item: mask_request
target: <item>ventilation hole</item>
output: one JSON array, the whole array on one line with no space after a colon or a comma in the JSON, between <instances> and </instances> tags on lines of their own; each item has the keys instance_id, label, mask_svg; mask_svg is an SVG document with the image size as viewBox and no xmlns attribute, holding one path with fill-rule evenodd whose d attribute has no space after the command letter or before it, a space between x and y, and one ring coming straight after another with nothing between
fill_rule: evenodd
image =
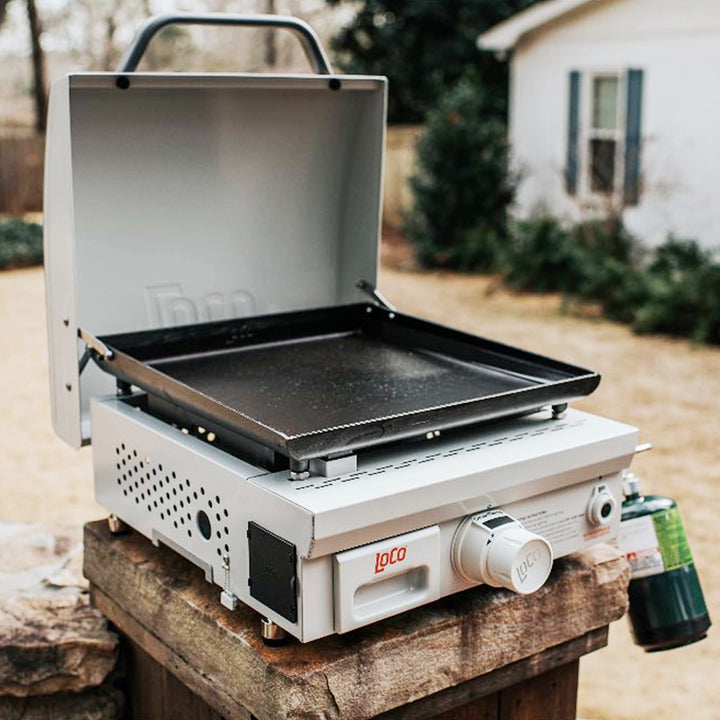
<instances>
[{"instance_id":1,"label":"ventilation hole","mask_svg":"<svg viewBox=\"0 0 720 720\"><path fill-rule=\"evenodd\" d=\"M122 462L121 460L123 466L125 466L127 464L125 459L123 457Z\"/></svg>"},{"instance_id":2,"label":"ventilation hole","mask_svg":"<svg viewBox=\"0 0 720 720\"><path fill-rule=\"evenodd\" d=\"M192 533L190 529L188 529L187 534L188 532L188 537L191 538L192 538Z\"/></svg>"},{"instance_id":3,"label":"ventilation hole","mask_svg":"<svg viewBox=\"0 0 720 720\"><path fill-rule=\"evenodd\" d=\"M177 512L177 505L173 505L173 511L176 512Z\"/></svg>"},{"instance_id":4,"label":"ventilation hole","mask_svg":"<svg viewBox=\"0 0 720 720\"><path fill-rule=\"evenodd\" d=\"M221 533L218 529L218 531L216 531L216 535L218 539L221 539L222 535L221 537Z\"/></svg>"},{"instance_id":5,"label":"ventilation hole","mask_svg":"<svg viewBox=\"0 0 720 720\"><path fill-rule=\"evenodd\" d=\"M125 444L123 442L121 445L122 450L124 451L126 448Z\"/></svg>"},{"instance_id":6,"label":"ventilation hole","mask_svg":"<svg viewBox=\"0 0 720 720\"><path fill-rule=\"evenodd\" d=\"M152 487L153 492L157 492L157 485L154 484Z\"/></svg>"},{"instance_id":7,"label":"ventilation hole","mask_svg":"<svg viewBox=\"0 0 720 720\"><path fill-rule=\"evenodd\" d=\"M172 478L175 479L177 478L175 477L177 477L175 472L173 470L171 473Z\"/></svg>"},{"instance_id":8,"label":"ventilation hole","mask_svg":"<svg viewBox=\"0 0 720 720\"><path fill-rule=\"evenodd\" d=\"M222 549L218 548L216 550L218 556L221 556L222 552L221 554L221 550Z\"/></svg>"},{"instance_id":9,"label":"ventilation hole","mask_svg":"<svg viewBox=\"0 0 720 720\"><path fill-rule=\"evenodd\" d=\"M153 505L156 509L158 506L158 501L156 500L154 502L153 500Z\"/></svg>"},{"instance_id":10,"label":"ventilation hole","mask_svg":"<svg viewBox=\"0 0 720 720\"><path fill-rule=\"evenodd\" d=\"M187 518L188 520L192 520L192 516L191 513L187 513Z\"/></svg>"},{"instance_id":11,"label":"ventilation hole","mask_svg":"<svg viewBox=\"0 0 720 720\"><path fill-rule=\"evenodd\" d=\"M135 497L135 500L136 504L139 504L140 500L138 497Z\"/></svg>"},{"instance_id":12,"label":"ventilation hole","mask_svg":"<svg viewBox=\"0 0 720 720\"><path fill-rule=\"evenodd\" d=\"M225 544L224 547L225 551L228 552L229 552L229 548L228 544Z\"/></svg>"},{"instance_id":13,"label":"ventilation hole","mask_svg":"<svg viewBox=\"0 0 720 720\"><path fill-rule=\"evenodd\" d=\"M193 497L196 501L198 499L198 495L197 492L193 492Z\"/></svg>"},{"instance_id":14,"label":"ventilation hole","mask_svg":"<svg viewBox=\"0 0 720 720\"><path fill-rule=\"evenodd\" d=\"M161 473L163 470L162 464L158 464L158 469Z\"/></svg>"},{"instance_id":15,"label":"ventilation hole","mask_svg":"<svg viewBox=\"0 0 720 720\"><path fill-rule=\"evenodd\" d=\"M120 463L116 463L116 467L119 471L121 468L121 467Z\"/></svg>"},{"instance_id":16,"label":"ventilation hole","mask_svg":"<svg viewBox=\"0 0 720 720\"><path fill-rule=\"evenodd\" d=\"M224 509L223 511L224 515L226 518L229 517L229 513L227 509Z\"/></svg>"},{"instance_id":17,"label":"ventilation hole","mask_svg":"<svg viewBox=\"0 0 720 720\"><path fill-rule=\"evenodd\" d=\"M178 523L177 521L173 521L173 524L175 528L178 528Z\"/></svg>"},{"instance_id":18,"label":"ventilation hole","mask_svg":"<svg viewBox=\"0 0 720 720\"><path fill-rule=\"evenodd\" d=\"M221 518L220 513L216 513L216 518L219 523L221 520Z\"/></svg>"},{"instance_id":19,"label":"ventilation hole","mask_svg":"<svg viewBox=\"0 0 720 720\"><path fill-rule=\"evenodd\" d=\"M147 510L150 512L152 511L152 507L149 503L147 506Z\"/></svg>"},{"instance_id":20,"label":"ventilation hole","mask_svg":"<svg viewBox=\"0 0 720 720\"><path fill-rule=\"evenodd\" d=\"M204 487L201 487L200 490L201 495L205 495L205 491Z\"/></svg>"},{"instance_id":21,"label":"ventilation hole","mask_svg":"<svg viewBox=\"0 0 720 720\"><path fill-rule=\"evenodd\" d=\"M145 499L145 494L143 491L141 494L141 499L145 500L143 499Z\"/></svg>"},{"instance_id":22,"label":"ventilation hole","mask_svg":"<svg viewBox=\"0 0 720 720\"><path fill-rule=\"evenodd\" d=\"M127 489L123 489L123 495L126 496L128 495L128 493Z\"/></svg>"},{"instance_id":23,"label":"ventilation hole","mask_svg":"<svg viewBox=\"0 0 720 720\"><path fill-rule=\"evenodd\" d=\"M186 487L189 488L190 488L191 484L189 479L186 479Z\"/></svg>"},{"instance_id":24,"label":"ventilation hole","mask_svg":"<svg viewBox=\"0 0 720 720\"><path fill-rule=\"evenodd\" d=\"M168 492L170 491L166 492L166 499L170 500L170 492Z\"/></svg>"},{"instance_id":25,"label":"ventilation hole","mask_svg":"<svg viewBox=\"0 0 720 720\"><path fill-rule=\"evenodd\" d=\"M163 519L164 519L165 516L163 512L160 512L160 518Z\"/></svg>"},{"instance_id":26,"label":"ventilation hole","mask_svg":"<svg viewBox=\"0 0 720 720\"><path fill-rule=\"evenodd\" d=\"M116 454L119 455L120 453L120 449L118 448L116 448Z\"/></svg>"},{"instance_id":27,"label":"ventilation hole","mask_svg":"<svg viewBox=\"0 0 720 720\"><path fill-rule=\"evenodd\" d=\"M180 523L184 525L185 521L185 520L184 516L181 516L180 519Z\"/></svg>"},{"instance_id":28,"label":"ventilation hole","mask_svg":"<svg viewBox=\"0 0 720 720\"><path fill-rule=\"evenodd\" d=\"M134 449L133 452L133 456L136 457L137 457L138 454L136 449Z\"/></svg>"},{"instance_id":29,"label":"ventilation hole","mask_svg":"<svg viewBox=\"0 0 720 720\"><path fill-rule=\"evenodd\" d=\"M177 494L177 489L175 488L172 489L172 493L175 497Z\"/></svg>"},{"instance_id":30,"label":"ventilation hole","mask_svg":"<svg viewBox=\"0 0 720 720\"><path fill-rule=\"evenodd\" d=\"M220 499L218 495L217 497L216 495L215 500L218 505L220 504Z\"/></svg>"},{"instance_id":31,"label":"ventilation hole","mask_svg":"<svg viewBox=\"0 0 720 720\"><path fill-rule=\"evenodd\" d=\"M117 480L117 484L120 485L121 485L121 480L118 476Z\"/></svg>"}]
</instances>

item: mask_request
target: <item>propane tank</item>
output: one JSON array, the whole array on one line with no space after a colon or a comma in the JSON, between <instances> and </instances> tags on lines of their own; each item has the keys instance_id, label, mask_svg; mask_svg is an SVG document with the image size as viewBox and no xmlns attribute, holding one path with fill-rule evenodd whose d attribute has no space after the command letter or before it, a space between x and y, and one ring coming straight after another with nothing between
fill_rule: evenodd
<instances>
[{"instance_id":1,"label":"propane tank","mask_svg":"<svg viewBox=\"0 0 720 720\"><path fill-rule=\"evenodd\" d=\"M705 638L711 624L682 521L675 501L671 498L655 495L643 496L640 479L628 472L625 477L619 543L631 566L631 580L629 588L629 618L635 643L650 652L670 649L690 644Z\"/></svg>"}]
</instances>

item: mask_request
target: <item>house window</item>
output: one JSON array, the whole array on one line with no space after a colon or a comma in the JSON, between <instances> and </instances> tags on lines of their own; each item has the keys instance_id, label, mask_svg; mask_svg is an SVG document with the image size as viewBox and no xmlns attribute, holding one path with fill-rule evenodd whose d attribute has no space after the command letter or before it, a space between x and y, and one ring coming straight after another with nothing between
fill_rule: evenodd
<instances>
[{"instance_id":1,"label":"house window","mask_svg":"<svg viewBox=\"0 0 720 720\"><path fill-rule=\"evenodd\" d=\"M604 197L620 201L625 206L637 205L640 199L641 185L642 113L644 74L642 69L630 68L622 72L603 72L589 73L571 69L568 78L568 112L565 181L566 192L572 196L579 194L589 199Z\"/></svg>"},{"instance_id":2,"label":"house window","mask_svg":"<svg viewBox=\"0 0 720 720\"><path fill-rule=\"evenodd\" d=\"M592 78L590 123L587 131L588 183L590 191L597 194L612 195L620 186L621 176L619 169L621 155L620 151L624 134L624 129L620 120L620 78L616 75L597 75Z\"/></svg>"}]
</instances>

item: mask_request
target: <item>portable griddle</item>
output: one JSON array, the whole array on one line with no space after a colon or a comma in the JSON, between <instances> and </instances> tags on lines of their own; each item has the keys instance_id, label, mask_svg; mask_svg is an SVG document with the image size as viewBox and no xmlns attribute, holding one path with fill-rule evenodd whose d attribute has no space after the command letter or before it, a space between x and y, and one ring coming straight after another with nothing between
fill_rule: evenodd
<instances>
[{"instance_id":1,"label":"portable griddle","mask_svg":"<svg viewBox=\"0 0 720 720\"><path fill-rule=\"evenodd\" d=\"M115 531L127 525L186 556L222 588L221 601L233 609L239 599L262 613L265 639L275 640L284 629L303 641L347 631L482 583L531 593L545 582L554 558L617 535L621 475L635 452L636 429L566 407L596 389L600 378L594 372L400 313L376 291L387 83L380 77L334 75L313 31L299 20L277 16L179 15L152 19L141 31L117 72L70 75L52 85L46 164L46 266L53 416L56 433L76 447L92 438L97 500L109 510ZM136 73L136 66L153 33L169 23L257 25L290 29L304 42L314 75L184 74Z\"/></svg>"}]
</instances>

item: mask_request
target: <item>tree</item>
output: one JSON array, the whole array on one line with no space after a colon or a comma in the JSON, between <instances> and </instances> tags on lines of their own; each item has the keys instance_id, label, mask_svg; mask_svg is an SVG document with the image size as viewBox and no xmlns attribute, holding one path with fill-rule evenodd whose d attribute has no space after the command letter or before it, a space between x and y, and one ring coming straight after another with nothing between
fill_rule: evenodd
<instances>
[{"instance_id":1,"label":"tree","mask_svg":"<svg viewBox=\"0 0 720 720\"><path fill-rule=\"evenodd\" d=\"M350 24L341 30L332 43L340 67L349 72L387 75L389 79L389 121L393 123L422 121L441 93L470 71L474 72L485 93L487 111L502 117L506 114L507 63L498 61L492 54L480 51L476 43L478 34L538 0L387 0L363 0L357 13ZM338 5L342 0L326 0L332 5Z\"/></svg>"},{"instance_id":2,"label":"tree","mask_svg":"<svg viewBox=\"0 0 720 720\"><path fill-rule=\"evenodd\" d=\"M30 31L33 73L33 91L35 103L35 125L37 132L44 133L46 128L47 98L44 55L40 41L42 31L36 5L35 0L26 0L27 12Z\"/></svg>"},{"instance_id":3,"label":"tree","mask_svg":"<svg viewBox=\"0 0 720 720\"><path fill-rule=\"evenodd\" d=\"M486 100L472 72L460 80L441 97L437 108L428 113L426 129L418 144L418 170L411 182L414 198L414 206L406 224L405 233L415 247L419 261L426 266L471 270L495 269L507 239L507 210L514 197L514 177L510 168L506 128L502 120L488 115Z\"/></svg>"}]
</instances>

